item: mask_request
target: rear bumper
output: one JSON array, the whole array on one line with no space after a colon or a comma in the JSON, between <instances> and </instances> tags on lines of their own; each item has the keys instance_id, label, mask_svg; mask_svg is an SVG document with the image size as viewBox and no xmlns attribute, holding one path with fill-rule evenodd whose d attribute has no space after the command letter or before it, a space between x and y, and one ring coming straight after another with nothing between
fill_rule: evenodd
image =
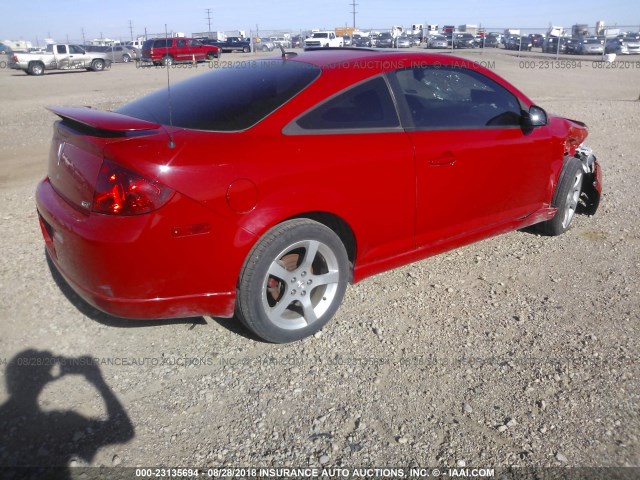
<instances>
[{"instance_id":1,"label":"rear bumper","mask_svg":"<svg viewBox=\"0 0 640 480\"><path fill-rule=\"evenodd\" d=\"M36 199L40 223L48 254L56 268L75 292L88 303L108 314L124 318L141 319L181 318L204 315L232 317L234 312L237 274L242 261L229 249L226 235L205 234L176 238L170 233L176 217L187 224L194 219L216 221L210 212L189 199L177 198L154 214L142 215L125 218L98 214L87 215L73 208L56 193L47 178L38 185Z\"/></svg>"}]
</instances>

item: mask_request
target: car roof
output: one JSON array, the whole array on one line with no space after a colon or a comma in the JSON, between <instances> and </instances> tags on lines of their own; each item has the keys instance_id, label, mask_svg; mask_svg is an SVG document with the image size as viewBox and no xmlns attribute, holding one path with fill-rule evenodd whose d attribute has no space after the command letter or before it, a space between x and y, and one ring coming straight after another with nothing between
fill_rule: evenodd
<instances>
[{"instance_id":1,"label":"car roof","mask_svg":"<svg viewBox=\"0 0 640 480\"><path fill-rule=\"evenodd\" d=\"M415 52L395 49L384 49L341 47L333 48L318 48L287 56L285 61L301 62L316 66L324 70L334 73L341 71L361 72L363 79L370 76L403 68L408 68L431 65L441 67L467 68L479 72L518 93L528 106L534 103L527 96L508 81L473 60L452 55L446 54ZM264 60L274 60L273 56ZM370 74L365 74L366 70Z\"/></svg>"},{"instance_id":2,"label":"car roof","mask_svg":"<svg viewBox=\"0 0 640 480\"><path fill-rule=\"evenodd\" d=\"M405 51L394 49L336 47L328 48L309 49L287 59L307 63L321 68L328 67L338 64L345 65L356 65L363 61L376 63L367 63L379 67L379 72L396 69L399 62L411 66L413 61L426 64L435 63L443 65L447 64L474 63L473 60L464 59L459 57L434 53L428 53Z\"/></svg>"}]
</instances>

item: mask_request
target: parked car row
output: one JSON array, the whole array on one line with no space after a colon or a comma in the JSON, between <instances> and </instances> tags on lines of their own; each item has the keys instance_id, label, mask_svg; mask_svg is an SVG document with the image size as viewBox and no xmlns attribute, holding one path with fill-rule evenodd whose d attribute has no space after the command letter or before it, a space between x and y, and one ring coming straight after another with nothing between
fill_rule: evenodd
<instances>
[{"instance_id":1,"label":"parked car row","mask_svg":"<svg viewBox=\"0 0 640 480\"><path fill-rule=\"evenodd\" d=\"M613 53L621 55L634 54L640 54L640 33L634 32L630 32L607 40L605 46L605 53Z\"/></svg>"}]
</instances>

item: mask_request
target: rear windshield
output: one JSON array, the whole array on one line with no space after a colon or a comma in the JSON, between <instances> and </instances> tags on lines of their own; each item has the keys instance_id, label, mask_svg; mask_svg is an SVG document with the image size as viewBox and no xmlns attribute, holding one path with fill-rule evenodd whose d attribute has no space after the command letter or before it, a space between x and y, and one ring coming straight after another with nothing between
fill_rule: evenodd
<instances>
[{"instance_id":1,"label":"rear windshield","mask_svg":"<svg viewBox=\"0 0 640 480\"><path fill-rule=\"evenodd\" d=\"M246 66L215 70L172 85L170 89L170 104L168 91L166 88L125 105L115 112L133 117L166 125L171 125L182 128L212 131L233 131L246 129L254 125L295 96L320 75L320 68L301 62L276 60L248 62Z\"/></svg>"}]
</instances>

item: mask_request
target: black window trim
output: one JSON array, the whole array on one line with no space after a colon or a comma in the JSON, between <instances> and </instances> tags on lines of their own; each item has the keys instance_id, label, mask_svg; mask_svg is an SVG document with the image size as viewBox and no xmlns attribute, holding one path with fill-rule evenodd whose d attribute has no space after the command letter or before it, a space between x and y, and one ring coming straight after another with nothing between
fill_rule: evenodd
<instances>
[{"instance_id":1,"label":"black window trim","mask_svg":"<svg viewBox=\"0 0 640 480\"><path fill-rule=\"evenodd\" d=\"M503 125L489 126L465 126L453 127L449 126L439 127L416 127L413 121L410 108L405 98L403 90L395 74L400 71L413 69L409 67L390 71L387 75L388 83L391 87L395 101L399 109L401 122L406 132L439 131L469 131L473 130L522 129L522 125L511 125L507 126ZM451 66L452 68L459 69L466 71L472 71L488 79L496 84L514 97L520 107L522 113L528 110L519 97L494 80L481 73L465 67L457 66ZM436 69L443 68L435 65L425 65L421 67ZM447 64L442 67L448 67Z\"/></svg>"},{"instance_id":2,"label":"black window trim","mask_svg":"<svg viewBox=\"0 0 640 480\"><path fill-rule=\"evenodd\" d=\"M406 131L402 125L402 120L395 94L389 83L387 75L383 73L366 78L339 91L327 98L311 107L290 121L282 130L282 135L293 136L307 135L368 134L393 133ZM297 121L308 114L339 96L345 93L381 76L385 82L393 104L396 115L399 121L398 126L392 127L339 128L333 129L305 129L299 126Z\"/></svg>"}]
</instances>

